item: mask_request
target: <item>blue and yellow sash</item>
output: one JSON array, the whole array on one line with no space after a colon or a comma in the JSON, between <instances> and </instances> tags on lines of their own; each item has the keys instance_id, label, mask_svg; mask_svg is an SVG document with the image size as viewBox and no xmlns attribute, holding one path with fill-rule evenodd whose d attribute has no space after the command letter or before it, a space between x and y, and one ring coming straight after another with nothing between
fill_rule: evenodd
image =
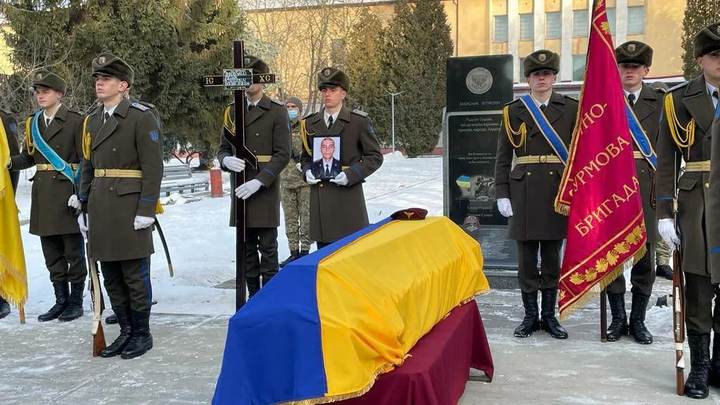
<instances>
[{"instance_id":1,"label":"blue and yellow sash","mask_svg":"<svg viewBox=\"0 0 720 405\"><path fill-rule=\"evenodd\" d=\"M565 166L567 165L569 153L566 146L562 140L530 95L522 95L520 100L529 112L535 123L555 153Z\"/></svg>"},{"instance_id":2,"label":"blue and yellow sash","mask_svg":"<svg viewBox=\"0 0 720 405\"><path fill-rule=\"evenodd\" d=\"M64 160L59 156L57 152L50 147L41 135L40 132L38 122L43 110L38 110L32 118L31 133L35 147L46 159L53 167L54 169L62 174L70 180L73 184L77 184L79 182L80 174L80 168L73 172L72 167Z\"/></svg>"},{"instance_id":3,"label":"blue and yellow sash","mask_svg":"<svg viewBox=\"0 0 720 405\"><path fill-rule=\"evenodd\" d=\"M656 154L648 137L631 107L629 105L626 99L625 106L625 111L630 131L633 139L639 150L653 169L656 170L657 160Z\"/></svg>"}]
</instances>

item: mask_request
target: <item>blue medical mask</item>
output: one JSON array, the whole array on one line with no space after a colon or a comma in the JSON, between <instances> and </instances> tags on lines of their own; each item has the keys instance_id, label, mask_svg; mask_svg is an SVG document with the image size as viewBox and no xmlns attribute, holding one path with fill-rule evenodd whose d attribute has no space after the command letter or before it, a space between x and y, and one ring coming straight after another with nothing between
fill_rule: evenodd
<instances>
[{"instance_id":1,"label":"blue medical mask","mask_svg":"<svg viewBox=\"0 0 720 405\"><path fill-rule=\"evenodd\" d=\"M290 120L293 121L297 119L298 117L298 113L299 113L297 109L288 109L288 115Z\"/></svg>"}]
</instances>

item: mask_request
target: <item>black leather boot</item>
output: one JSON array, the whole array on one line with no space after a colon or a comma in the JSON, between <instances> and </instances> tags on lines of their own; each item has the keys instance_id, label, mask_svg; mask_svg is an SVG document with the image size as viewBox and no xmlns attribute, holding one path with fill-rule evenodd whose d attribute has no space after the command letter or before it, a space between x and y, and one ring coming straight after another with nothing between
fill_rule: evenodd
<instances>
[{"instance_id":1,"label":"black leather boot","mask_svg":"<svg viewBox=\"0 0 720 405\"><path fill-rule=\"evenodd\" d=\"M673 271L671 267L668 265L657 265L656 268L656 276L664 278L668 280L672 280L673 275Z\"/></svg>"},{"instance_id":2,"label":"black leather boot","mask_svg":"<svg viewBox=\"0 0 720 405\"><path fill-rule=\"evenodd\" d=\"M691 398L700 399L706 398L709 392L708 385L710 362L710 354L709 350L710 338L710 334L692 334L688 333L688 342L690 350L691 362L691 369L685 384L685 395Z\"/></svg>"},{"instance_id":3,"label":"black leather boot","mask_svg":"<svg viewBox=\"0 0 720 405\"><path fill-rule=\"evenodd\" d=\"M539 292L535 291L530 293L522 292L522 299L525 312L524 318L520 325L515 329L514 334L515 337L524 338L529 337L535 331L539 330L540 326L537 300Z\"/></svg>"},{"instance_id":4,"label":"black leather boot","mask_svg":"<svg viewBox=\"0 0 720 405\"><path fill-rule=\"evenodd\" d=\"M0 296L0 319L2 319L9 315L11 310L9 304L4 298Z\"/></svg>"},{"instance_id":5,"label":"black leather boot","mask_svg":"<svg viewBox=\"0 0 720 405\"><path fill-rule=\"evenodd\" d=\"M130 312L129 308L113 308L117 318L120 329L120 334L113 343L100 353L100 357L113 357L121 354L131 337L132 329L132 324L130 318Z\"/></svg>"},{"instance_id":6,"label":"black leather boot","mask_svg":"<svg viewBox=\"0 0 720 405\"><path fill-rule=\"evenodd\" d=\"M53 285L56 301L56 303L45 313L38 316L38 321L44 322L56 319L61 315L66 308L68 304L68 300L69 290L67 282L54 282Z\"/></svg>"},{"instance_id":7,"label":"black leather boot","mask_svg":"<svg viewBox=\"0 0 720 405\"><path fill-rule=\"evenodd\" d=\"M286 260L280 263L279 267L281 267L281 268L300 257L300 255L299 251L295 250L291 250L290 255Z\"/></svg>"},{"instance_id":8,"label":"black leather boot","mask_svg":"<svg viewBox=\"0 0 720 405\"><path fill-rule=\"evenodd\" d=\"M153 340L149 328L149 322L150 310L145 311L131 311L132 322L133 328L131 337L121 354L121 359L130 359L138 357L144 354L153 347Z\"/></svg>"},{"instance_id":9,"label":"black leather boot","mask_svg":"<svg viewBox=\"0 0 720 405\"><path fill-rule=\"evenodd\" d=\"M249 298L251 298L259 291L260 287L260 278L259 276L257 277L250 277L246 278L246 282L248 290L248 294Z\"/></svg>"},{"instance_id":10,"label":"black leather boot","mask_svg":"<svg viewBox=\"0 0 720 405\"><path fill-rule=\"evenodd\" d=\"M106 316L105 323L108 324L116 324L118 323L118 319L116 315L114 314L112 314L107 317Z\"/></svg>"},{"instance_id":11,"label":"black leather boot","mask_svg":"<svg viewBox=\"0 0 720 405\"><path fill-rule=\"evenodd\" d=\"M607 331L607 341L613 342L618 340L623 336L628 334L628 325L625 307L624 294L613 294L609 293L607 294L611 311L612 317L611 323Z\"/></svg>"},{"instance_id":12,"label":"black leather boot","mask_svg":"<svg viewBox=\"0 0 720 405\"><path fill-rule=\"evenodd\" d=\"M632 306L630 319L629 331L637 343L644 344L651 344L653 341L653 336L646 327L644 323L647 306L650 297L639 293L634 293L632 296Z\"/></svg>"},{"instance_id":13,"label":"black leather boot","mask_svg":"<svg viewBox=\"0 0 720 405\"><path fill-rule=\"evenodd\" d=\"M709 378L709 385L714 386L712 387L720 388L720 334L714 332L713 342L711 364Z\"/></svg>"},{"instance_id":14,"label":"black leather boot","mask_svg":"<svg viewBox=\"0 0 720 405\"><path fill-rule=\"evenodd\" d=\"M568 339L568 332L559 324L559 322L555 316L555 312L557 293L557 289L553 288L551 289L545 289L541 291L542 297L541 324L542 329L548 332L553 338L560 339Z\"/></svg>"},{"instance_id":15,"label":"black leather boot","mask_svg":"<svg viewBox=\"0 0 720 405\"><path fill-rule=\"evenodd\" d=\"M71 283L71 290L67 306L60 316L58 317L59 321L71 321L75 319L80 318L83 314L83 309L82 305L83 301L83 294L85 285L84 281L77 283Z\"/></svg>"}]
</instances>

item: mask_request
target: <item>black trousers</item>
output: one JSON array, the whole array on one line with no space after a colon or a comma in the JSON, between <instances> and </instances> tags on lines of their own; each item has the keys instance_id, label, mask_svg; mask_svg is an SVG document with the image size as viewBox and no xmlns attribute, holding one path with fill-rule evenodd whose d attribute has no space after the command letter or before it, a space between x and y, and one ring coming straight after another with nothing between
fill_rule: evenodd
<instances>
[{"instance_id":1,"label":"black trousers","mask_svg":"<svg viewBox=\"0 0 720 405\"><path fill-rule=\"evenodd\" d=\"M261 276L263 286L267 284L272 277L277 274L279 266L278 259L278 244L277 240L278 234L277 228L247 228L246 257L246 280L249 294L251 297L258 292L261 286Z\"/></svg>"},{"instance_id":2,"label":"black trousers","mask_svg":"<svg viewBox=\"0 0 720 405\"><path fill-rule=\"evenodd\" d=\"M129 308L133 311L141 312L150 311L152 303L152 289L150 277L150 257L121 261L101 262L101 269L104 279L104 283L112 308Z\"/></svg>"},{"instance_id":3,"label":"black trousers","mask_svg":"<svg viewBox=\"0 0 720 405\"><path fill-rule=\"evenodd\" d=\"M556 289L558 286L560 270L560 251L562 247L563 240L534 240L532 241L517 241L519 266L518 275L521 291L527 293L531 293L538 290L551 289ZM541 263L538 270L538 252L540 253Z\"/></svg>"},{"instance_id":4,"label":"black trousers","mask_svg":"<svg viewBox=\"0 0 720 405\"><path fill-rule=\"evenodd\" d=\"M87 271L84 250L84 241L81 234L72 234L45 236L40 237L45 262L50 274L50 279L52 283L64 282L77 283L84 282L87 275Z\"/></svg>"},{"instance_id":5,"label":"black trousers","mask_svg":"<svg viewBox=\"0 0 720 405\"><path fill-rule=\"evenodd\" d=\"M710 277L687 273L685 273L685 294L686 306L685 310L686 326L688 333L699 334L709 334L712 329L716 333L720 333L720 292L717 287L712 285ZM713 310L713 300L715 305Z\"/></svg>"},{"instance_id":6,"label":"black trousers","mask_svg":"<svg viewBox=\"0 0 720 405\"><path fill-rule=\"evenodd\" d=\"M647 250L646 254L632 267L631 274L632 294L638 294L647 296L651 296L653 284L655 280L654 259L654 243L648 243L646 246ZM624 294L626 291L625 277L622 273L618 278L608 285L607 290L608 294Z\"/></svg>"}]
</instances>

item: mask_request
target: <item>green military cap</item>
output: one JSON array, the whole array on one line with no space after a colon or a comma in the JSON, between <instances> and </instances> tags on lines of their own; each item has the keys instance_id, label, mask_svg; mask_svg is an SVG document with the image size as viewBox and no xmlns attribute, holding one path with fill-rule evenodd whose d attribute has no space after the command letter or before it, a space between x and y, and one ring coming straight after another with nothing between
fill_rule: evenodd
<instances>
[{"instance_id":1,"label":"green military cap","mask_svg":"<svg viewBox=\"0 0 720 405\"><path fill-rule=\"evenodd\" d=\"M32 77L32 86L34 90L39 86L48 88L60 92L64 94L66 90L66 81L56 74L47 70L42 69L36 72Z\"/></svg>"},{"instance_id":2,"label":"green military cap","mask_svg":"<svg viewBox=\"0 0 720 405\"><path fill-rule=\"evenodd\" d=\"M134 74L132 67L122 59L109 52L103 52L96 57L92 62L92 76L94 77L100 75L114 77L122 81L126 81L128 85L132 85Z\"/></svg>"},{"instance_id":3,"label":"green military cap","mask_svg":"<svg viewBox=\"0 0 720 405\"><path fill-rule=\"evenodd\" d=\"M349 79L347 75L342 71L338 69L331 67L327 67L322 69L318 75L318 88L321 90L325 88L332 87L340 87L347 92L349 89Z\"/></svg>"},{"instance_id":4,"label":"green military cap","mask_svg":"<svg viewBox=\"0 0 720 405\"><path fill-rule=\"evenodd\" d=\"M714 23L706 27L696 34L693 40L694 50L694 57L700 57L704 55L715 51L720 50L720 23Z\"/></svg>"},{"instance_id":5,"label":"green military cap","mask_svg":"<svg viewBox=\"0 0 720 405\"><path fill-rule=\"evenodd\" d=\"M639 41L628 41L615 48L616 59L618 64L635 64L650 67L652 63L653 49L648 45Z\"/></svg>"},{"instance_id":6,"label":"green military cap","mask_svg":"<svg viewBox=\"0 0 720 405\"><path fill-rule=\"evenodd\" d=\"M529 77L533 72L546 69L553 71L556 75L559 71L559 62L560 58L558 54L548 50L538 50L528 55L524 61L524 73L525 77Z\"/></svg>"},{"instance_id":7,"label":"green military cap","mask_svg":"<svg viewBox=\"0 0 720 405\"><path fill-rule=\"evenodd\" d=\"M269 67L263 60L253 56L249 55L244 57L244 68L248 68L253 70L253 74L266 74L270 73Z\"/></svg>"}]
</instances>

